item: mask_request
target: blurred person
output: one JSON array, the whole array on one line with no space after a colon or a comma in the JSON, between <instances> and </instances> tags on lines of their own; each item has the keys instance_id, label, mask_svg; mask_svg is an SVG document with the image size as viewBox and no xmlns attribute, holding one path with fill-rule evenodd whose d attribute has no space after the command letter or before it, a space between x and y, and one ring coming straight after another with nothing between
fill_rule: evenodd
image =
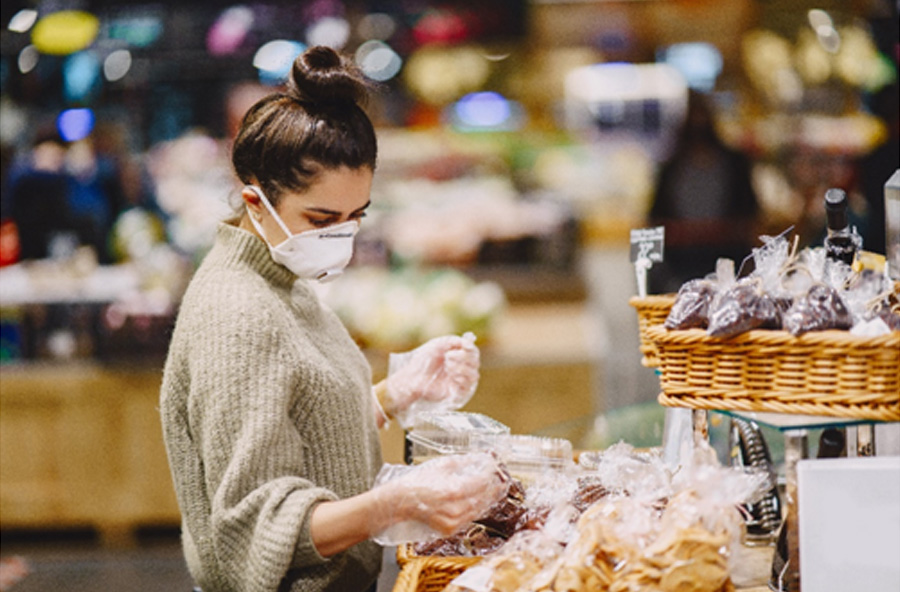
<instances>
[{"instance_id":1,"label":"blurred person","mask_svg":"<svg viewBox=\"0 0 900 592\"><path fill-rule=\"evenodd\" d=\"M8 177L8 212L16 226L19 239L19 257L23 260L47 258L53 242L60 235L70 235L74 237L77 231L77 224L70 214L68 202L73 180L65 168L68 144L59 134L55 127L41 127L36 134L30 149L19 162L13 164Z\"/></svg>"},{"instance_id":2,"label":"blurred person","mask_svg":"<svg viewBox=\"0 0 900 592\"><path fill-rule=\"evenodd\" d=\"M790 223L801 247L817 247L822 245L827 232L827 219L824 197L827 190L831 188L840 188L847 193L849 206L848 213L849 223L863 236L867 235L868 213L864 197L859 191L858 166L850 156L830 153L824 150L805 145L795 145L786 156L786 175L795 199L798 203L797 214ZM864 242L864 249L868 247Z\"/></svg>"},{"instance_id":3,"label":"blurred person","mask_svg":"<svg viewBox=\"0 0 900 592\"><path fill-rule=\"evenodd\" d=\"M92 137L89 136L70 145L66 154L65 166L72 180L68 198L69 213L77 227L79 244L92 246L102 264L111 263L113 259L109 242L113 224L125 206L125 194L117 162L108 155L99 153L96 149Z\"/></svg>"},{"instance_id":4,"label":"blurred person","mask_svg":"<svg viewBox=\"0 0 900 592\"><path fill-rule=\"evenodd\" d=\"M338 275L351 258L353 239L369 204L377 151L375 129L361 106L367 94L366 81L348 58L327 47L312 47L295 60L287 87L256 102L245 115L232 147L232 164L243 186L237 217L219 224L215 244L202 261L183 298L166 361L160 400L164 438L182 518L183 548L191 575L204 592L248 591L374 591L383 551L371 538L409 520L448 535L469 523L506 493L495 461L466 467L459 457L439 458L416 466L406 478L375 484L382 462L378 432L392 416L405 417L417 404L473 392L479 375L479 351L470 340L451 335L438 337L401 356L404 363L373 387L371 366L336 315L318 300L313 282Z\"/></svg>"},{"instance_id":5,"label":"blurred person","mask_svg":"<svg viewBox=\"0 0 900 592\"><path fill-rule=\"evenodd\" d=\"M713 273L718 258L733 258L737 269L756 243L760 209L751 180L751 161L746 155L729 147L720 139L715 128L714 113L708 96L696 91L690 91L686 116L677 136L670 157L661 165L648 217L650 226L665 226L665 249L663 262L653 266L648 276L650 293L675 293L685 281Z\"/></svg>"},{"instance_id":6,"label":"blurred person","mask_svg":"<svg viewBox=\"0 0 900 592\"><path fill-rule=\"evenodd\" d=\"M897 108L900 103L900 88L896 82L872 96L872 112L882 120L887 128L887 139L859 161L859 177L860 189L865 200L868 221L861 231L863 238L863 248L868 251L886 254L886 220L884 187L890 177L900 166L900 115Z\"/></svg>"},{"instance_id":7,"label":"blurred person","mask_svg":"<svg viewBox=\"0 0 900 592\"><path fill-rule=\"evenodd\" d=\"M868 251L886 254L886 220L884 186L893 173L900 167L900 82L897 75L900 61L900 6L897 2L870 3L867 9L866 19L874 42L883 59L890 61L894 71L893 79L886 85L865 95L864 100L869 111L885 124L887 138L859 161L859 185L867 206L868 223L863 234L863 248Z\"/></svg>"}]
</instances>

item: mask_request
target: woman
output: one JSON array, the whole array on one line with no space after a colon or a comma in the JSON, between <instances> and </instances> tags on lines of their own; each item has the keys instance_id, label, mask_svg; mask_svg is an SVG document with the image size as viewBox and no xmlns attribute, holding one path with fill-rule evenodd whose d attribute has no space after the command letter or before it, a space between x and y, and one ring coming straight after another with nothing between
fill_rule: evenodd
<instances>
[{"instance_id":1,"label":"woman","mask_svg":"<svg viewBox=\"0 0 900 592\"><path fill-rule=\"evenodd\" d=\"M359 104L365 96L364 80L348 61L330 49L315 46L296 59L287 91L263 98L249 110L234 141L232 162L242 184L243 210L238 219L219 225L216 240L185 293L168 353L161 394L161 409L166 447L183 520L183 544L189 570L203 592L310 590L373 591L383 552L370 538L398 523L414 520L446 535L465 525L506 493L494 463L471 467L454 458L417 466L418 475L372 487L382 462L377 431L392 416L403 413L418 401L472 394L478 377L478 350L470 341L454 336L439 337L403 356L404 363L373 388L369 364L335 315L320 304L309 282L335 277L351 258L353 238L366 211L376 160L376 132Z\"/></svg>"}]
</instances>

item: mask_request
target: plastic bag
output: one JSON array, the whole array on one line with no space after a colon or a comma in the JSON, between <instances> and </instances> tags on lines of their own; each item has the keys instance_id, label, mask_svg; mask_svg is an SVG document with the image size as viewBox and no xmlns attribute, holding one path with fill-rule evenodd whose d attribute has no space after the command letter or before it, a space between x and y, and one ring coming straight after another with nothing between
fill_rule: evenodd
<instances>
[{"instance_id":1,"label":"plastic bag","mask_svg":"<svg viewBox=\"0 0 900 592\"><path fill-rule=\"evenodd\" d=\"M578 520L576 533L559 556L531 579L523 590L538 592L558 592L578 590L613 590L643 592L717 592L728 585L732 568L732 551L740 542L744 524L737 510L737 504L758 498L765 489L768 477L763 471L747 472L719 465L714 452L708 444L696 446L693 453L671 480L671 496L654 504L652 495L621 495L608 497L591 506Z\"/></svg>"},{"instance_id":2,"label":"plastic bag","mask_svg":"<svg viewBox=\"0 0 900 592\"><path fill-rule=\"evenodd\" d=\"M783 328L794 335L800 335L810 331L816 331L832 329L850 329L853 325L853 319L846 305L837 290L822 283L813 285L802 297L795 300L793 304L783 317Z\"/></svg>"},{"instance_id":3,"label":"plastic bag","mask_svg":"<svg viewBox=\"0 0 900 592\"><path fill-rule=\"evenodd\" d=\"M672 307L663 325L670 330L677 330L695 328L707 328L709 320L709 307L715 296L719 291L732 285L734 281L734 262L728 259L719 259L717 263L716 272L712 277L691 280L682 285L677 294Z\"/></svg>"},{"instance_id":4,"label":"plastic bag","mask_svg":"<svg viewBox=\"0 0 900 592\"><path fill-rule=\"evenodd\" d=\"M492 556L481 563L467 569L450 583L444 592L515 592L529 589L533 579L558 557L563 548L559 542L542 531L528 531L517 534Z\"/></svg>"},{"instance_id":5,"label":"plastic bag","mask_svg":"<svg viewBox=\"0 0 900 592\"><path fill-rule=\"evenodd\" d=\"M782 323L781 312L777 301L764 291L762 282L752 277L737 281L732 287L718 294L711 305L707 332L710 336L726 339L753 329L766 328L781 328Z\"/></svg>"}]
</instances>

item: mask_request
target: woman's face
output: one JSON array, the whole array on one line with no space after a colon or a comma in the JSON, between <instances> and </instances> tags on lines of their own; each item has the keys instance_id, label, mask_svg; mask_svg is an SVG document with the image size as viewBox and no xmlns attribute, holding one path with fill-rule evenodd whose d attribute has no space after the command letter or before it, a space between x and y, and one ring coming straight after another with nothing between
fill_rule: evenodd
<instances>
[{"instance_id":1,"label":"woman's face","mask_svg":"<svg viewBox=\"0 0 900 592\"><path fill-rule=\"evenodd\" d=\"M275 209L292 234L326 227L352 220L362 220L369 205L373 173L369 168L353 169L342 167L337 169L324 170L307 190L301 193L288 192L283 194ZM242 195L247 208L247 215L254 216L262 226L267 237L273 246L279 244L288 238L280 226L259 198L252 190L245 188ZM253 229L252 224L242 224L242 228Z\"/></svg>"}]
</instances>

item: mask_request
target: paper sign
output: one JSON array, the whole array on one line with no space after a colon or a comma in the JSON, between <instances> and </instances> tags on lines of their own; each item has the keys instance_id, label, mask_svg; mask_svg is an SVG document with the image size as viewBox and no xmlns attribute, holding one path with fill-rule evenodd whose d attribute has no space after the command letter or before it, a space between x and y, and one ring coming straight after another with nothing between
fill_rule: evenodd
<instances>
[{"instance_id":1,"label":"paper sign","mask_svg":"<svg viewBox=\"0 0 900 592\"><path fill-rule=\"evenodd\" d=\"M659 262L663 261L664 240L664 226L654 227L655 228L633 229L630 232L630 259L632 263L642 259L653 262Z\"/></svg>"}]
</instances>

